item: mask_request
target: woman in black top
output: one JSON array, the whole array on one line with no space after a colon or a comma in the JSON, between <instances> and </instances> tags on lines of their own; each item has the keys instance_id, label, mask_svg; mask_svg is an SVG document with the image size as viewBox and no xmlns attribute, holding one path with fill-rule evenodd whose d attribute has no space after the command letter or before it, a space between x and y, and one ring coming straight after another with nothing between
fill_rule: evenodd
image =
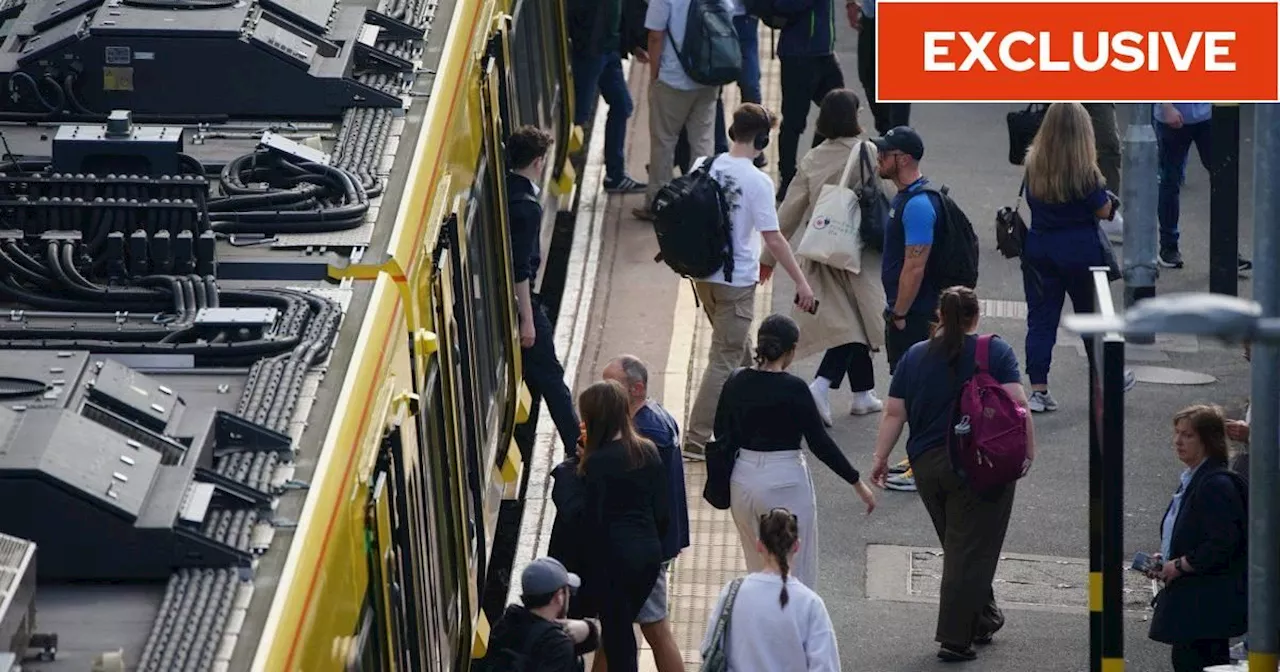
<instances>
[{"instance_id":1,"label":"woman in black top","mask_svg":"<svg viewBox=\"0 0 1280 672\"><path fill-rule=\"evenodd\" d=\"M785 371L793 361L800 333L792 318L775 313L764 320L757 334L756 368L740 369L729 378L720 394L715 423L715 436L739 449L730 484L730 508L739 533L748 569L752 572L764 571L765 562L756 545L760 516L780 506L797 515L801 544L791 574L810 588L816 589L818 557L818 534L816 526L816 496L800 442L803 437L812 452L825 464L854 487L871 513L875 506L874 495L828 434L806 381Z\"/></svg>"},{"instance_id":2,"label":"woman in black top","mask_svg":"<svg viewBox=\"0 0 1280 672\"><path fill-rule=\"evenodd\" d=\"M602 630L602 649L612 672L635 672L637 668L637 649L632 625L654 587L663 559L661 541L667 529L669 509L665 468L654 445L637 434L632 424L628 394L618 382L610 381L593 383L579 396L579 409L587 430L579 469L585 480L585 499L583 509L583 535L587 576L584 582L598 606Z\"/></svg>"}]
</instances>

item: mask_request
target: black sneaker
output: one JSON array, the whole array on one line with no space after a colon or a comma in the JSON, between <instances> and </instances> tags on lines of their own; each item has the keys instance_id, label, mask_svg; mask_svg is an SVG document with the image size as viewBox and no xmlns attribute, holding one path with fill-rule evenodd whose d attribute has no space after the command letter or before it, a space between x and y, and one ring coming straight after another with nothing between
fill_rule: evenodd
<instances>
[{"instance_id":1,"label":"black sneaker","mask_svg":"<svg viewBox=\"0 0 1280 672\"><path fill-rule=\"evenodd\" d=\"M632 193L645 191L647 187L646 183L640 182L628 176L625 175L616 181L607 179L603 183L606 193Z\"/></svg>"},{"instance_id":2,"label":"black sneaker","mask_svg":"<svg viewBox=\"0 0 1280 672\"><path fill-rule=\"evenodd\" d=\"M1253 268L1253 263L1252 261L1241 256L1238 256L1237 270L1240 277L1247 277L1247 275Z\"/></svg>"},{"instance_id":3,"label":"black sneaker","mask_svg":"<svg viewBox=\"0 0 1280 672\"><path fill-rule=\"evenodd\" d=\"M1177 247L1168 247L1160 250L1158 257L1158 262L1160 266L1173 269L1181 269L1184 265L1183 259Z\"/></svg>"},{"instance_id":4,"label":"black sneaker","mask_svg":"<svg viewBox=\"0 0 1280 672\"><path fill-rule=\"evenodd\" d=\"M970 647L961 648L952 645L942 644L936 656L944 662L963 662L975 660L977 656L975 651Z\"/></svg>"}]
</instances>

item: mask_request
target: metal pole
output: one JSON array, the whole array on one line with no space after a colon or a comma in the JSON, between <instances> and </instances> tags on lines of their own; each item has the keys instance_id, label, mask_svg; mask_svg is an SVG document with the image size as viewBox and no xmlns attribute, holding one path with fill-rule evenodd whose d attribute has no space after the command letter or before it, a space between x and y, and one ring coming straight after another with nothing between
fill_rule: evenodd
<instances>
[{"instance_id":1,"label":"metal pole","mask_svg":"<svg viewBox=\"0 0 1280 672\"><path fill-rule=\"evenodd\" d=\"M1158 267L1156 262L1158 221L1157 216L1157 142L1152 122L1152 104L1134 104L1125 135L1122 162L1122 198L1125 223L1123 233L1123 271L1125 287L1125 308L1133 306L1138 301L1155 296L1155 284L1158 277ZM1128 342L1144 344L1155 343L1154 334L1129 335Z\"/></svg>"},{"instance_id":2,"label":"metal pole","mask_svg":"<svg viewBox=\"0 0 1280 672\"><path fill-rule=\"evenodd\" d=\"M1089 530L1089 586L1090 672L1102 672L1102 660L1103 606L1102 602L1103 536L1102 484L1103 476L1101 449L1102 417L1102 376L1095 356L1089 366L1089 473L1088 506ZM1103 343L1100 335L1085 335L1092 341L1094 353L1102 353Z\"/></svg>"},{"instance_id":3,"label":"metal pole","mask_svg":"<svg viewBox=\"0 0 1280 672\"><path fill-rule=\"evenodd\" d=\"M1209 292L1238 296L1238 261L1239 205L1240 110L1239 104L1214 104L1211 125L1211 196L1210 201Z\"/></svg>"},{"instance_id":4,"label":"metal pole","mask_svg":"<svg viewBox=\"0 0 1280 672\"><path fill-rule=\"evenodd\" d=\"M1249 672L1276 672L1280 630L1276 601L1280 594L1280 494L1277 473L1280 468L1280 345L1261 340L1253 346L1252 365L1249 513ZM1253 298L1261 305L1263 318L1280 317L1280 197L1274 183L1280 176L1280 104L1256 104L1255 109L1254 148L1254 256L1257 261L1253 281Z\"/></svg>"}]
</instances>

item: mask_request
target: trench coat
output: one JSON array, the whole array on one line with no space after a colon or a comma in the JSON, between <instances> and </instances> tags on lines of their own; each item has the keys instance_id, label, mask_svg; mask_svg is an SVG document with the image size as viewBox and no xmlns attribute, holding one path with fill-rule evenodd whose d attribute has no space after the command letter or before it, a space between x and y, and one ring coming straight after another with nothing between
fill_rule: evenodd
<instances>
[{"instance_id":1,"label":"trench coat","mask_svg":"<svg viewBox=\"0 0 1280 672\"><path fill-rule=\"evenodd\" d=\"M800 268L809 282L819 303L819 311L814 315L793 308L793 316L802 332L795 357L804 358L847 343L862 343L875 350L884 346L886 296L881 280L882 259L879 253L863 249L860 274L799 258ZM794 250L802 238L823 186L837 183L850 153L859 141L865 146L872 167L876 166L876 149L872 143L854 138L837 138L824 141L805 155L778 211L780 231L788 240ZM877 174L866 175L857 161L851 173L850 186L880 180ZM761 262L772 267L776 261L766 248ZM887 195L893 192L881 183Z\"/></svg>"}]
</instances>

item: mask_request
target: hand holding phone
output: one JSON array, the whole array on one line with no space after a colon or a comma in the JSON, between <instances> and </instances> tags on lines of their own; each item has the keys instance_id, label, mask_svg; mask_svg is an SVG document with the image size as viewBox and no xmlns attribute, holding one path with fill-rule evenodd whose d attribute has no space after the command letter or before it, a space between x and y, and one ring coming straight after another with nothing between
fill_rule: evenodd
<instances>
[{"instance_id":1,"label":"hand holding phone","mask_svg":"<svg viewBox=\"0 0 1280 672\"><path fill-rule=\"evenodd\" d=\"M819 306L819 300L814 297L812 309L805 311L811 314L816 314ZM800 305L800 295L797 293L794 298L793 303L798 306Z\"/></svg>"},{"instance_id":2,"label":"hand holding phone","mask_svg":"<svg viewBox=\"0 0 1280 672\"><path fill-rule=\"evenodd\" d=\"M1163 561L1159 555L1152 556L1142 552L1135 553L1131 567L1132 570L1148 574L1159 571L1162 567Z\"/></svg>"}]
</instances>

